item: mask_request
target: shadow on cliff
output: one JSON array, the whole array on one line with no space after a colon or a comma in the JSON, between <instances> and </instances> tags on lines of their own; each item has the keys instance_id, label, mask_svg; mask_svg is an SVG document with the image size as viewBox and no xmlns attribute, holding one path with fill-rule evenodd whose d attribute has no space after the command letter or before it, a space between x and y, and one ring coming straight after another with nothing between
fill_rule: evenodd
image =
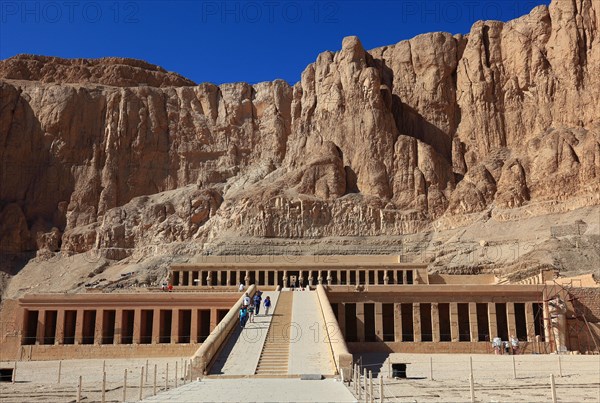
<instances>
[{"instance_id":1,"label":"shadow on cliff","mask_svg":"<svg viewBox=\"0 0 600 403\"><path fill-rule=\"evenodd\" d=\"M18 91L12 92L4 91L7 97L14 96L14 108L4 108L0 121L8 123L6 130L3 134L2 173L0 192L0 212L9 204L17 204L25 219L28 235L18 240L13 236L19 228L0 234L0 246L12 245L10 249L0 247L0 259L10 261L8 272L14 274L35 256L37 232L49 232L54 226L63 232L66 225L66 211L61 211L58 207L61 201L68 202L74 189L74 179L70 169L51 152L58 135L46 133L38 117L26 98ZM0 270L4 271L4 265L0 263ZM25 121L27 127L22 127Z\"/></svg>"},{"instance_id":2,"label":"shadow on cliff","mask_svg":"<svg viewBox=\"0 0 600 403\"><path fill-rule=\"evenodd\" d=\"M390 88L390 93L387 102L390 103L389 108L393 116L395 124L399 134L409 136L417 139L431 146L438 154L442 156L452 165L452 137L450 133L446 133L442 130L430 122L423 116L413 108L403 102L397 94L393 94L393 80L394 74L393 70L382 61L371 57L370 64L380 71L382 82ZM456 117L460 122L460 111L456 111L457 115Z\"/></svg>"},{"instance_id":3,"label":"shadow on cliff","mask_svg":"<svg viewBox=\"0 0 600 403\"><path fill-rule=\"evenodd\" d=\"M392 95L392 111L398 131L402 134L415 138L432 147L438 154L442 156L452 165L452 140L450 135L446 133L430 122L409 105L403 103L398 95Z\"/></svg>"}]
</instances>

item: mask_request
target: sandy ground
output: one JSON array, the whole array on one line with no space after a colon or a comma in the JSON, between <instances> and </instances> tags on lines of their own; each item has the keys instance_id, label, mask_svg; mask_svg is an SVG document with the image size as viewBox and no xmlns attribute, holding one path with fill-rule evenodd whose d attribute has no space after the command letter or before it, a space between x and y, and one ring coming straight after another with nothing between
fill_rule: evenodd
<instances>
[{"instance_id":1,"label":"sandy ground","mask_svg":"<svg viewBox=\"0 0 600 403\"><path fill-rule=\"evenodd\" d=\"M557 398L559 402L600 402L600 356L561 356L559 361L557 355L524 355L514 357L517 380L513 378L513 356L472 355L476 402L551 402L550 373L555 375ZM365 366L376 373L381 372L385 380L384 391L387 402L470 402L469 376L470 370L469 355L439 355L393 354L391 362L407 362L407 379L397 380L387 378L388 362ZM83 378L82 402L101 401L101 393L103 360L73 360L62 362L61 383L57 385L58 361L28 362L18 362L16 383L0 383L0 402L71 402L76 400L79 375ZM127 401L137 401L139 397L139 386L141 367L145 367L146 359L132 360L106 360L107 384L106 401L122 401L124 370L128 369ZM173 358L149 359L150 374L143 390L143 398L153 397L153 381L154 363L158 368L157 381L159 393L165 389L165 364L169 364L169 390L174 387L174 364L178 361L178 374L181 378L181 359ZM432 363L434 380L430 380L430 358ZM379 395L376 382L374 392L377 402ZM11 366L15 363L2 362L1 367Z\"/></svg>"},{"instance_id":2,"label":"sandy ground","mask_svg":"<svg viewBox=\"0 0 600 403\"><path fill-rule=\"evenodd\" d=\"M47 402L72 402L76 401L79 378L82 375L82 387L81 402L101 402L101 395L103 366L104 360L70 360L62 361L61 368L61 379L59 385L58 378L59 361L43 361L17 362L16 383L0 383L0 403ZM146 366L146 359L109 359L105 361L107 378L106 385L106 402L121 402L123 397L124 372L127 368L127 401L138 401L141 369ZM183 358L171 358L154 358L148 359L148 383L144 382L143 393L143 398L153 396L154 365L157 365L157 393L165 390L165 377L168 363L169 389L174 388L175 384L174 378L176 362L179 381L178 385L183 384L181 368ZM13 367L15 362L1 362L0 367Z\"/></svg>"},{"instance_id":3,"label":"sandy ground","mask_svg":"<svg viewBox=\"0 0 600 403\"><path fill-rule=\"evenodd\" d=\"M387 359L383 364L366 365L367 370L380 371L384 378L384 389L385 401L396 402L470 402L470 392L469 377L471 356L473 369L475 401L480 402L551 402L550 374L554 375L558 402L600 402L600 356L586 356L564 355L560 356L554 355L516 355L513 373L513 356L473 355L474 356L454 354L440 355L392 354L392 362L407 362L407 379L388 379L389 368ZM379 399L378 382L374 382L374 396Z\"/></svg>"}]
</instances>

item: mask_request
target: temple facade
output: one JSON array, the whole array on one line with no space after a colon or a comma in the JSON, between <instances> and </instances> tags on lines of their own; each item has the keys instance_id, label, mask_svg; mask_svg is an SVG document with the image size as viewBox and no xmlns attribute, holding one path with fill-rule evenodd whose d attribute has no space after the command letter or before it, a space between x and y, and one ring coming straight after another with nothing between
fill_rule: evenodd
<instances>
[{"instance_id":1,"label":"temple facade","mask_svg":"<svg viewBox=\"0 0 600 403\"><path fill-rule=\"evenodd\" d=\"M48 359L85 357L191 355L220 326L241 296L239 285L265 291L310 292L320 285L325 291L328 308L333 312L335 326L350 352L423 352L492 353L491 340L496 337L506 340L514 336L520 341L523 353L548 353L563 350L598 351L598 321L582 319L573 303L569 304L569 293L564 285L552 283L553 272L541 272L514 284L493 275L451 275L429 274L425 265L401 263L397 256L332 256L298 257L207 257L195 263L173 265L164 280L173 286L169 293L159 287L134 290L137 292L30 295L18 300L15 341L18 359ZM564 302L564 310L559 312L555 307L557 299Z\"/></svg>"}]
</instances>

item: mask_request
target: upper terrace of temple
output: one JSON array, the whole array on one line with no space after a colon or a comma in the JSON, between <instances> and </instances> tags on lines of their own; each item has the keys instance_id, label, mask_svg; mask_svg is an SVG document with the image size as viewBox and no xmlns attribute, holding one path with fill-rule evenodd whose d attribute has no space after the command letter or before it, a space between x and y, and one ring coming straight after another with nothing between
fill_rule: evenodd
<instances>
[{"instance_id":1,"label":"upper terrace of temple","mask_svg":"<svg viewBox=\"0 0 600 403\"><path fill-rule=\"evenodd\" d=\"M427 264L401 262L401 257L396 255L322 256L204 256L191 263L171 265L169 276L172 285L176 287L201 286L199 287L232 286L242 283L246 285L253 284L260 286L284 286L313 287L319 284L328 285L400 285L427 284L470 284L477 285L506 283L505 279L499 277L492 273L472 275L459 275L428 273ZM552 271L542 271L521 280L520 284L542 284L553 277Z\"/></svg>"}]
</instances>

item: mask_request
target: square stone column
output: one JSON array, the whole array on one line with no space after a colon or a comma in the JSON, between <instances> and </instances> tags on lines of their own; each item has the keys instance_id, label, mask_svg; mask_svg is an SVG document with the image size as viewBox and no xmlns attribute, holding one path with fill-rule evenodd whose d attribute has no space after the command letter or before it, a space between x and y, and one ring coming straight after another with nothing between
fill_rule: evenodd
<instances>
[{"instance_id":1,"label":"square stone column","mask_svg":"<svg viewBox=\"0 0 600 403\"><path fill-rule=\"evenodd\" d=\"M432 341L435 342L440 342L440 331L439 312L439 308L438 303L431 303L431 309L432 331Z\"/></svg>"},{"instance_id":2,"label":"square stone column","mask_svg":"<svg viewBox=\"0 0 600 403\"><path fill-rule=\"evenodd\" d=\"M395 270L392 270L392 280L394 285L397 285L398 283L398 281L397 270L393 269Z\"/></svg>"},{"instance_id":3,"label":"square stone column","mask_svg":"<svg viewBox=\"0 0 600 403\"><path fill-rule=\"evenodd\" d=\"M46 324L45 323L45 319L46 311L42 309L41 309L39 310L38 311L38 320L36 330L36 339L35 344L44 344L45 328Z\"/></svg>"},{"instance_id":4,"label":"square stone column","mask_svg":"<svg viewBox=\"0 0 600 403\"><path fill-rule=\"evenodd\" d=\"M199 314L197 309L191 309L191 313L190 334L190 343L193 344L198 343L198 316Z\"/></svg>"},{"instance_id":5,"label":"square stone column","mask_svg":"<svg viewBox=\"0 0 600 403\"><path fill-rule=\"evenodd\" d=\"M395 342L401 342L402 340L402 318L401 303L394 303L394 338Z\"/></svg>"},{"instance_id":6,"label":"square stone column","mask_svg":"<svg viewBox=\"0 0 600 403\"><path fill-rule=\"evenodd\" d=\"M179 342L178 338L179 336L179 309L172 309L172 314L171 335L171 344L174 344Z\"/></svg>"},{"instance_id":7,"label":"square stone column","mask_svg":"<svg viewBox=\"0 0 600 403\"><path fill-rule=\"evenodd\" d=\"M134 310L133 327L133 336L132 343L135 344L140 344L141 340L141 308L137 308Z\"/></svg>"},{"instance_id":8,"label":"square stone column","mask_svg":"<svg viewBox=\"0 0 600 403\"><path fill-rule=\"evenodd\" d=\"M356 302L356 317L357 333L357 337L359 342L364 342L365 340L365 325L364 320L365 322L364 307L364 303L360 302Z\"/></svg>"},{"instance_id":9,"label":"square stone column","mask_svg":"<svg viewBox=\"0 0 600 403\"><path fill-rule=\"evenodd\" d=\"M153 316L153 323L152 328L151 343L154 344L159 344L160 338L160 329L161 325L160 320L160 309L154 309L152 314Z\"/></svg>"},{"instance_id":10,"label":"square stone column","mask_svg":"<svg viewBox=\"0 0 600 403\"><path fill-rule=\"evenodd\" d=\"M535 320L534 316L533 303L527 302L525 305L526 326L527 330L527 342L531 342L535 341Z\"/></svg>"},{"instance_id":11,"label":"square stone column","mask_svg":"<svg viewBox=\"0 0 600 403\"><path fill-rule=\"evenodd\" d=\"M57 312L56 332L55 337L55 345L59 345L64 343L64 330L65 312L64 308L59 308Z\"/></svg>"},{"instance_id":12,"label":"square stone column","mask_svg":"<svg viewBox=\"0 0 600 403\"><path fill-rule=\"evenodd\" d=\"M378 302L377 301L374 305L375 311L374 310L375 320L375 332L376 340L378 341L382 341L384 340L383 329L383 314L382 303Z\"/></svg>"},{"instance_id":13,"label":"square stone column","mask_svg":"<svg viewBox=\"0 0 600 403\"><path fill-rule=\"evenodd\" d=\"M83 338L83 328L84 314L84 310L82 309L77 309L76 316L75 337L74 344L78 345L82 344Z\"/></svg>"},{"instance_id":14,"label":"square stone column","mask_svg":"<svg viewBox=\"0 0 600 403\"><path fill-rule=\"evenodd\" d=\"M211 310L210 308L210 329L209 333L210 333L214 330L218 323L217 316L217 310L216 308L212 308Z\"/></svg>"},{"instance_id":15,"label":"square stone column","mask_svg":"<svg viewBox=\"0 0 600 403\"><path fill-rule=\"evenodd\" d=\"M339 304L338 302L338 322L340 329L341 334L340 337L346 338L346 320L345 303L340 302Z\"/></svg>"},{"instance_id":16,"label":"square stone column","mask_svg":"<svg viewBox=\"0 0 600 403\"><path fill-rule=\"evenodd\" d=\"M346 284L349 285L351 284L350 279L351 277L350 272L351 274L351 270L346 270Z\"/></svg>"},{"instance_id":17,"label":"square stone column","mask_svg":"<svg viewBox=\"0 0 600 403\"><path fill-rule=\"evenodd\" d=\"M495 303L488 303L488 317L490 340L490 342L493 338L498 336L497 327L496 311L496 307Z\"/></svg>"},{"instance_id":18,"label":"square stone column","mask_svg":"<svg viewBox=\"0 0 600 403\"><path fill-rule=\"evenodd\" d=\"M516 337L516 324L515 311L514 302L507 302L506 305L507 323L508 327L509 339L511 335Z\"/></svg>"},{"instance_id":19,"label":"square stone column","mask_svg":"<svg viewBox=\"0 0 600 403\"><path fill-rule=\"evenodd\" d=\"M114 333L113 344L121 344L122 330L123 309L116 309L115 316L115 326Z\"/></svg>"},{"instance_id":20,"label":"square stone column","mask_svg":"<svg viewBox=\"0 0 600 403\"><path fill-rule=\"evenodd\" d=\"M545 288L542 293L543 307L543 322L542 320L543 326L544 336L543 340L549 342L555 338L551 336L551 320L548 302L549 297ZM555 349L550 345L551 353Z\"/></svg>"},{"instance_id":21,"label":"square stone column","mask_svg":"<svg viewBox=\"0 0 600 403\"><path fill-rule=\"evenodd\" d=\"M412 304L413 312L413 319L414 341L416 342L421 342L422 340L421 322L420 309L420 303L414 303Z\"/></svg>"},{"instance_id":22,"label":"square stone column","mask_svg":"<svg viewBox=\"0 0 600 403\"><path fill-rule=\"evenodd\" d=\"M457 342L459 341L459 337L458 314L458 304L455 302L449 304L450 314L451 339L452 342Z\"/></svg>"},{"instance_id":23,"label":"square stone column","mask_svg":"<svg viewBox=\"0 0 600 403\"><path fill-rule=\"evenodd\" d=\"M94 344L97 345L101 345L102 343L103 327L103 318L104 310L102 309L97 309L96 312L96 316L94 332Z\"/></svg>"},{"instance_id":24,"label":"square stone column","mask_svg":"<svg viewBox=\"0 0 600 403\"><path fill-rule=\"evenodd\" d=\"M477 311L477 307L476 303L470 301L469 306L469 314L470 336L470 342L474 342L478 341L478 337L479 337L478 333Z\"/></svg>"},{"instance_id":25,"label":"square stone column","mask_svg":"<svg viewBox=\"0 0 600 403\"><path fill-rule=\"evenodd\" d=\"M404 285L408 284L407 281L407 270L402 270L402 280Z\"/></svg>"}]
</instances>

